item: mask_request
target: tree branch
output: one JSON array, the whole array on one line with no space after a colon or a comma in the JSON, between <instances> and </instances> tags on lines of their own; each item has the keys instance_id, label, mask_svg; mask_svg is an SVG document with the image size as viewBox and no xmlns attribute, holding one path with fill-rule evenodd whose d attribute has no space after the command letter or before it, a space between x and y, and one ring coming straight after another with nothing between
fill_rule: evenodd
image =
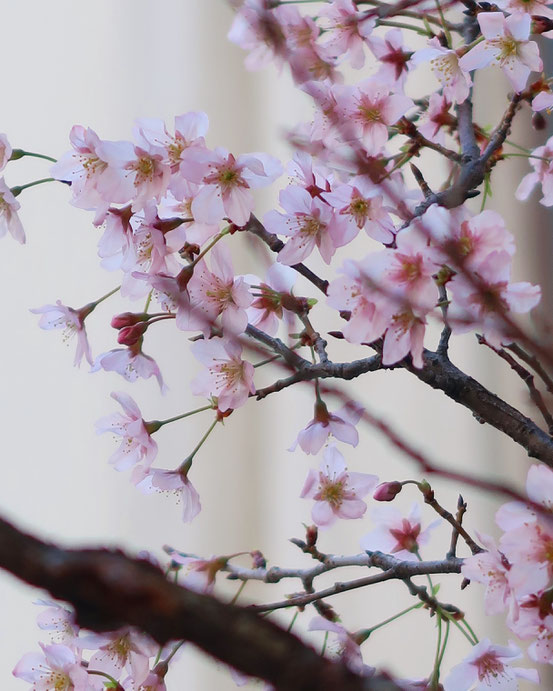
<instances>
[{"instance_id":1,"label":"tree branch","mask_svg":"<svg viewBox=\"0 0 553 691\"><path fill-rule=\"evenodd\" d=\"M383 675L367 679L355 675L343 665L323 658L293 635L257 615L249 609L223 603L212 597L193 592L168 581L160 570L145 560L131 559L121 552L104 549L67 550L43 542L0 519L0 567L32 585L47 589L54 597L71 603L75 609L78 624L95 631L115 630L124 625L134 626L150 635L161 644L174 640L188 640L209 654L249 675L262 678L281 691L395 691L398 687Z\"/></svg>"}]
</instances>

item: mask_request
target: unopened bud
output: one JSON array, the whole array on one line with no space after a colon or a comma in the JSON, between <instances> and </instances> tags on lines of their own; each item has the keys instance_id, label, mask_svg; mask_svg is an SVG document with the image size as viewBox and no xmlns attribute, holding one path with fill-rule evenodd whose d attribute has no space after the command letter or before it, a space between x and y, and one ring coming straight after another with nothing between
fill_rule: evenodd
<instances>
[{"instance_id":1,"label":"unopened bud","mask_svg":"<svg viewBox=\"0 0 553 691\"><path fill-rule=\"evenodd\" d=\"M402 488L402 484L397 481L383 483L377 486L376 490L374 491L373 498L378 501L393 501L396 496L401 492Z\"/></svg>"},{"instance_id":2,"label":"unopened bud","mask_svg":"<svg viewBox=\"0 0 553 691\"><path fill-rule=\"evenodd\" d=\"M534 112L532 116L532 124L533 128L537 131L541 131L545 129L547 125L546 120L542 113Z\"/></svg>"},{"instance_id":3,"label":"unopened bud","mask_svg":"<svg viewBox=\"0 0 553 691\"><path fill-rule=\"evenodd\" d=\"M318 529L316 525L311 525L306 528L306 542L308 547L314 547L316 544L318 536Z\"/></svg>"},{"instance_id":4,"label":"unopened bud","mask_svg":"<svg viewBox=\"0 0 553 691\"><path fill-rule=\"evenodd\" d=\"M265 558L263 554L258 550L253 550L250 554L252 558L253 568L266 568L267 563Z\"/></svg>"},{"instance_id":5,"label":"unopened bud","mask_svg":"<svg viewBox=\"0 0 553 691\"><path fill-rule=\"evenodd\" d=\"M194 265L190 265L183 268L179 273L176 278L177 284L180 290L183 291L186 289L189 282L192 277L194 269Z\"/></svg>"},{"instance_id":6,"label":"unopened bud","mask_svg":"<svg viewBox=\"0 0 553 691\"><path fill-rule=\"evenodd\" d=\"M532 20L531 31L534 34L540 34L549 31L553 30L553 20L547 17L543 16L532 16Z\"/></svg>"},{"instance_id":7,"label":"unopened bud","mask_svg":"<svg viewBox=\"0 0 553 691\"><path fill-rule=\"evenodd\" d=\"M111 321L111 327L117 329L121 329L125 327L133 326L140 322L145 321L150 317L147 313L137 313L125 312L120 314L113 317Z\"/></svg>"},{"instance_id":8,"label":"unopened bud","mask_svg":"<svg viewBox=\"0 0 553 691\"><path fill-rule=\"evenodd\" d=\"M134 325L122 328L119 332L117 340L119 344L129 346L135 345L142 337L148 327L148 323L143 322Z\"/></svg>"}]
</instances>

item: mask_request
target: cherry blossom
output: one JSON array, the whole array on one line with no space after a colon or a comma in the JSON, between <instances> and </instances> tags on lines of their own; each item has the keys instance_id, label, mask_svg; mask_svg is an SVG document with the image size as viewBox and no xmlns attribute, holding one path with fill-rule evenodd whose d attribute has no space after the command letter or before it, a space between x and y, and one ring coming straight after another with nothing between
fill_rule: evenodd
<instances>
[{"instance_id":1,"label":"cherry blossom","mask_svg":"<svg viewBox=\"0 0 553 691\"><path fill-rule=\"evenodd\" d=\"M188 286L190 297L197 311L202 314L207 327L205 332L207 336L216 319L220 314L224 333L237 335L245 331L248 321L246 309L251 305L252 297L248 285L242 277L235 277L229 249L220 241L209 253L211 267L211 271L204 260L197 263Z\"/></svg>"},{"instance_id":2,"label":"cherry blossom","mask_svg":"<svg viewBox=\"0 0 553 691\"><path fill-rule=\"evenodd\" d=\"M95 304L91 303L78 310L65 306L58 300L55 305L47 305L29 310L33 313L42 315L39 321L39 327L45 330L60 329L63 331L63 341L67 344L75 335L77 338L77 347L74 360L74 366L80 366L83 356L91 366L93 362L92 356L88 342L84 321L88 314L94 309Z\"/></svg>"},{"instance_id":3,"label":"cherry blossom","mask_svg":"<svg viewBox=\"0 0 553 691\"><path fill-rule=\"evenodd\" d=\"M472 81L467 69L461 65L457 52L441 45L437 37L433 37L428 43L428 47L415 52L412 59L414 66L429 60L433 72L442 85L443 89L443 95L450 100L459 104L465 101L469 94Z\"/></svg>"},{"instance_id":4,"label":"cherry blossom","mask_svg":"<svg viewBox=\"0 0 553 691\"><path fill-rule=\"evenodd\" d=\"M105 672L116 679L119 679L124 668L131 675L135 683L139 686L144 682L150 671L149 658L156 654L158 647L151 639L140 632L130 628L124 628L112 633L100 634L89 634L79 639L79 647L86 649L93 649L97 651L89 659L88 668L92 670Z\"/></svg>"},{"instance_id":5,"label":"cherry blossom","mask_svg":"<svg viewBox=\"0 0 553 691\"><path fill-rule=\"evenodd\" d=\"M475 645L464 661L454 667L443 683L444 691L486 691L491 688L513 691L518 690L517 678L525 679L535 683L539 683L539 677L536 670L519 668L510 666L511 661L522 657L521 651L511 643L508 647L492 644L488 638Z\"/></svg>"},{"instance_id":6,"label":"cherry blossom","mask_svg":"<svg viewBox=\"0 0 553 691\"><path fill-rule=\"evenodd\" d=\"M365 40L371 33L376 23L373 17L363 17L352 0L335 0L329 7L321 9L320 16L327 20L324 48L336 56L343 56L349 59L353 68L360 69L365 64L365 56L364 52Z\"/></svg>"},{"instance_id":7,"label":"cherry blossom","mask_svg":"<svg viewBox=\"0 0 553 691\"><path fill-rule=\"evenodd\" d=\"M411 99L401 94L390 93L390 87L375 78L371 77L359 83L358 87L340 86L335 86L334 91L338 105L337 110L340 117L352 129L351 136L361 138L369 152L376 154L384 147L388 139L388 127L394 124L414 105Z\"/></svg>"},{"instance_id":8,"label":"cherry blossom","mask_svg":"<svg viewBox=\"0 0 553 691\"><path fill-rule=\"evenodd\" d=\"M364 228L370 237L385 244L393 242L395 235L395 227L388 211L383 205L383 199L378 188L370 183L365 179L361 177L351 179L350 184L339 185L332 192L328 192L321 195L335 210L347 220L351 232L344 235L344 240L348 242L357 234L358 230Z\"/></svg>"},{"instance_id":9,"label":"cherry blossom","mask_svg":"<svg viewBox=\"0 0 553 691\"><path fill-rule=\"evenodd\" d=\"M532 157L528 159L530 164L534 168L534 172L528 174L523 178L516 191L515 195L518 200L526 200L530 195L532 191L537 184L541 184L543 197L539 202L546 207L553 206L553 136L547 140L544 146L537 147L532 153Z\"/></svg>"},{"instance_id":10,"label":"cherry blossom","mask_svg":"<svg viewBox=\"0 0 553 691\"><path fill-rule=\"evenodd\" d=\"M157 445L151 436L157 425L145 423L141 415L140 409L131 397L123 392L112 392L111 397L121 405L124 413L113 413L103 418L96 423L97 433L111 432L122 438L120 447L110 457L109 462L119 471L126 470L139 462L145 461L147 467L153 462L157 453Z\"/></svg>"},{"instance_id":11,"label":"cherry blossom","mask_svg":"<svg viewBox=\"0 0 553 691\"><path fill-rule=\"evenodd\" d=\"M298 444L305 453L316 455L330 436L356 447L360 438L355 426L359 421L364 409L354 402L349 402L334 414L329 412L324 402L318 399L314 407L314 417L299 434L290 451L294 451Z\"/></svg>"},{"instance_id":12,"label":"cherry blossom","mask_svg":"<svg viewBox=\"0 0 553 691\"><path fill-rule=\"evenodd\" d=\"M26 242L25 233L17 212L21 208L10 189L5 182L4 178L0 178L0 237L2 237L9 231L13 238L22 245Z\"/></svg>"},{"instance_id":13,"label":"cherry blossom","mask_svg":"<svg viewBox=\"0 0 553 691\"><path fill-rule=\"evenodd\" d=\"M261 153L243 154L236 158L224 148L218 148L213 151L192 149L181 163L180 172L186 179L203 185L192 201L191 208L194 218L201 223L210 224L217 223L226 217L239 226L246 224L254 207L254 201L251 189L268 185L281 175L282 167L276 159L266 154Z\"/></svg>"},{"instance_id":14,"label":"cherry blossom","mask_svg":"<svg viewBox=\"0 0 553 691\"><path fill-rule=\"evenodd\" d=\"M501 12L486 12L476 15L485 40L479 43L461 58L459 62L461 69L468 71L481 68L493 63L498 64L506 75L514 89L518 92L524 90L530 71L541 71L543 67L536 42L528 40L531 27L531 19L529 14L518 15L512 15L506 18Z\"/></svg>"},{"instance_id":15,"label":"cherry blossom","mask_svg":"<svg viewBox=\"0 0 553 691\"><path fill-rule=\"evenodd\" d=\"M250 70L262 69L273 60L283 58L285 53L286 45L285 37L280 23L275 12L271 11L272 3L268 0L246 0L236 15L227 38L250 52L245 61L246 68Z\"/></svg>"},{"instance_id":16,"label":"cherry blossom","mask_svg":"<svg viewBox=\"0 0 553 691\"><path fill-rule=\"evenodd\" d=\"M9 142L7 137L5 133L0 133L0 171L5 168L12 155L13 150Z\"/></svg>"},{"instance_id":17,"label":"cherry blossom","mask_svg":"<svg viewBox=\"0 0 553 691\"><path fill-rule=\"evenodd\" d=\"M367 507L365 503L361 498L373 489L378 481L377 476L363 473L348 472L342 455L334 446L330 446L324 452L319 471L310 469L300 496L304 498L310 498L315 500L315 504L312 510L312 518L315 524L322 527L330 527L338 518L347 519L354 519L362 517Z\"/></svg>"},{"instance_id":18,"label":"cherry blossom","mask_svg":"<svg viewBox=\"0 0 553 691\"><path fill-rule=\"evenodd\" d=\"M200 513L201 507L199 495L195 488L192 484L188 477L188 471L184 471L179 469L173 471L155 468L148 470L143 478L136 483L138 488L145 493L150 493L155 491L171 493L177 496L178 500L182 505L183 515L183 520L185 523L190 522ZM138 475L135 480L139 478Z\"/></svg>"},{"instance_id":19,"label":"cherry blossom","mask_svg":"<svg viewBox=\"0 0 553 691\"><path fill-rule=\"evenodd\" d=\"M274 335L278 329L280 321L284 318L288 327L291 328L295 316L284 306L287 301L286 296L290 296L296 279L296 274L292 269L276 262L268 269L265 282L258 281L255 277L250 278L252 288L253 300L247 310L248 322L270 335Z\"/></svg>"},{"instance_id":20,"label":"cherry blossom","mask_svg":"<svg viewBox=\"0 0 553 691\"><path fill-rule=\"evenodd\" d=\"M207 369L200 373L191 383L192 391L195 395L202 395L207 397L216 396L218 409L223 412L243 406L249 395L255 393L255 387L253 383L254 368L252 364L240 358L242 350L241 346L235 342L216 337L209 340L198 341L192 345L192 353Z\"/></svg>"},{"instance_id":21,"label":"cherry blossom","mask_svg":"<svg viewBox=\"0 0 553 691\"><path fill-rule=\"evenodd\" d=\"M79 628L75 620L75 613L53 601L43 600L39 600L33 603L47 608L37 616L37 625L42 630L50 632L53 643L60 643L72 647L75 640L79 633Z\"/></svg>"},{"instance_id":22,"label":"cherry blossom","mask_svg":"<svg viewBox=\"0 0 553 691\"><path fill-rule=\"evenodd\" d=\"M269 211L264 218L265 227L272 232L290 237L288 241L278 255L278 260L285 265L293 265L302 261L310 255L316 245L324 261L329 264L331 259L337 248L347 242L351 234L345 235L346 225L342 219L334 214L332 208L318 197L313 197L303 188L295 185L288 187L280 192L279 197L280 203L287 213L283 214L276 211Z\"/></svg>"},{"instance_id":23,"label":"cherry blossom","mask_svg":"<svg viewBox=\"0 0 553 691\"><path fill-rule=\"evenodd\" d=\"M375 669L364 664L359 644L355 639L355 635L348 632L341 624L330 621L320 616L316 616L309 622L308 631L324 631L334 634L334 643L330 646L330 652L334 653L352 672L366 676L371 676Z\"/></svg>"},{"instance_id":24,"label":"cherry blossom","mask_svg":"<svg viewBox=\"0 0 553 691\"><path fill-rule=\"evenodd\" d=\"M92 691L98 688L98 684L93 685L92 679L81 664L79 659L73 650L65 645L59 644L45 645L40 643L43 653L28 653L24 655L13 670L13 675L33 685L33 689L58 689L62 691Z\"/></svg>"},{"instance_id":25,"label":"cherry blossom","mask_svg":"<svg viewBox=\"0 0 553 691\"><path fill-rule=\"evenodd\" d=\"M413 53L409 51L404 51L403 35L400 29L391 29L386 34L384 39L372 34L367 42L371 51L380 63L379 68L375 76L384 83L393 84L398 91L403 90L408 73L412 66L411 59Z\"/></svg>"},{"instance_id":26,"label":"cherry blossom","mask_svg":"<svg viewBox=\"0 0 553 691\"><path fill-rule=\"evenodd\" d=\"M154 359L143 353L140 346L140 342L134 345L127 348L115 349L99 355L94 362L91 372L96 372L102 369L106 371L111 371L119 373L129 382L133 382L140 378L147 379L154 376L157 380L163 394L166 389L160 370Z\"/></svg>"},{"instance_id":27,"label":"cherry blossom","mask_svg":"<svg viewBox=\"0 0 553 691\"><path fill-rule=\"evenodd\" d=\"M434 93L430 95L428 108L419 129L419 133L429 140L444 145L445 139L444 128L452 129L456 122L454 116L450 113L451 101L445 94Z\"/></svg>"},{"instance_id":28,"label":"cherry blossom","mask_svg":"<svg viewBox=\"0 0 553 691\"><path fill-rule=\"evenodd\" d=\"M532 465L527 473L526 490L528 497L533 503L542 506L543 510L553 515L553 471L545 465ZM518 502L508 502L500 507L496 514L496 522L502 530L509 531L523 526L529 523L534 523L538 518L536 510L529 505Z\"/></svg>"},{"instance_id":29,"label":"cherry blossom","mask_svg":"<svg viewBox=\"0 0 553 691\"><path fill-rule=\"evenodd\" d=\"M408 517L404 518L401 512L393 506L378 506L371 510L371 519L378 525L372 532L364 536L361 541L361 547L368 551L381 551L396 555L399 559L410 560L415 560L420 547L425 545L429 542L431 533L440 523L439 519L432 522L423 530L421 523L421 505L414 503Z\"/></svg>"}]
</instances>

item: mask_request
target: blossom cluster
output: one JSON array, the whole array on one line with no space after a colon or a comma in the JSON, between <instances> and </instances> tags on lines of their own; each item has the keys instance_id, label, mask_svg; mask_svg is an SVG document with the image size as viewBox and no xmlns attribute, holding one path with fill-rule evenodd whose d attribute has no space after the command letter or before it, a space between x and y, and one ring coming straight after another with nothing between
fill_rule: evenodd
<instances>
[{"instance_id":1,"label":"blossom cluster","mask_svg":"<svg viewBox=\"0 0 553 691\"><path fill-rule=\"evenodd\" d=\"M474 38L466 43L462 28L445 18L440 8L406 14L421 21L428 44L412 49L402 29L386 22L374 8L352 0L331 0L312 17L288 2L244 0L229 31L229 39L247 51L247 68L288 65L296 85L311 98L316 108L311 122L298 125L288 136L296 151L286 166L265 152L238 154L207 143L208 116L194 111L176 117L172 129L159 119L136 119L131 142L102 139L93 129L75 124L70 133L71 149L50 168L53 179L69 185L72 205L93 213L93 225L100 230L98 254L102 268L119 276L117 289L77 309L58 302L33 309L43 329L62 329L64 340L77 335L76 366L85 359L93 371L117 372L128 382L155 377L162 392L167 388L158 364L143 349L148 329L165 321L190 337L190 350L201 368L190 384L192 393L204 399L203 407L163 420L146 420L136 402L124 391L111 394L122 409L99 420L96 430L113 434L121 444L109 460L117 471L131 471L131 481L146 495L157 491L177 494L187 523L201 512L200 496L189 478L195 457L215 426L256 396L265 396L255 379L257 368L277 359L298 372L312 361L323 370L329 359L327 344L312 323L326 310L336 326L332 334L352 345L372 346L385 368L403 363L424 369L428 323L439 322L447 336L475 330L497 351L515 339L518 326L512 315L529 313L540 301L540 287L511 279L515 241L501 215L482 206L477 214L465 205L470 189L454 204L430 189L418 167L412 166L416 186L403 167L423 150L445 158L450 169L449 184L462 186L467 164L477 162L488 187L493 167L505 156L496 140L504 143L510 123L490 134L470 121L473 150L467 153L459 122L477 71L492 64L504 71L516 96L511 104L528 103L536 113L553 107L553 91L544 75L529 83L530 74L544 69L533 35L550 35L552 11L543 1L502 0L493 6L481 4L472 19ZM528 652L534 661L553 663L552 530L549 515L553 494L553 473L540 465L531 469L527 487L532 506L506 505L496 519L504 534L498 546L485 534L478 537L486 549L464 560L463 575L486 584L486 610L490 615L507 610L509 627L521 638L532 641ZM143 634L127 629L103 636L81 635L67 610L51 604L38 625L56 633L58 640L21 659L13 673L36 688L87 691L105 686L105 679L132 691L165 690L162 652ZM322 457L296 493L312 501L311 520L319 528L364 517L369 493L375 501L391 501L404 485L398 482L377 486L378 476L349 468L338 444L358 445L363 408L353 400L330 412L318 376L314 380L314 418L305 422L290 450ZM471 639L473 652L443 680L445 691L466 691L474 687L515 688L516 676L538 681L535 671L509 667L519 649ZM360 540L364 551L389 553L406 562L418 560L439 520L423 529L420 507L415 504L407 517L389 505L372 509L374 530ZM166 425L208 410L211 424L190 454L173 469L153 467L158 451L157 433ZM116 292L138 306L112 316L118 347L93 357L85 324L98 305ZM172 567L188 587L209 593L231 557L200 558L171 550ZM522 200L540 183L545 206L553 205L553 138L527 156L535 171L523 178L516 195ZM277 256L263 276L235 273L232 253L239 242L248 243L252 233L261 236ZM309 627L335 635L342 659L358 674L372 674L360 656L360 641L333 616L315 618ZM20 243L25 240L15 197L25 188L10 188L0 178L0 236L8 230ZM286 170L290 182L279 189L279 208L256 215L255 190L274 184ZM437 91L422 99L409 96L414 72L427 63L437 81ZM324 291L323 300L297 294L296 279L298 272ZM26 152L15 153L5 135L0 135L0 170ZM318 279L308 267L316 252L329 269L328 280ZM341 66L364 70L358 83L347 84ZM85 661L82 650L96 651ZM431 686L438 685L439 664Z\"/></svg>"}]
</instances>

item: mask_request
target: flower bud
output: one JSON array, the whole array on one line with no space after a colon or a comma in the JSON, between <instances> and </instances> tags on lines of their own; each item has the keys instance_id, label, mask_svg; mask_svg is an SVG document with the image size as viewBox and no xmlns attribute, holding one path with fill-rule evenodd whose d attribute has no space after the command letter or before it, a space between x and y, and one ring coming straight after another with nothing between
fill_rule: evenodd
<instances>
[{"instance_id":1,"label":"flower bud","mask_svg":"<svg viewBox=\"0 0 553 691\"><path fill-rule=\"evenodd\" d=\"M314 547L316 544L318 536L318 529L316 525L311 525L306 528L306 542L308 547Z\"/></svg>"},{"instance_id":2,"label":"flower bud","mask_svg":"<svg viewBox=\"0 0 553 691\"><path fill-rule=\"evenodd\" d=\"M401 493L402 488L402 484L397 481L388 482L382 483L378 485L373 495L373 498L378 501L393 501L397 494Z\"/></svg>"},{"instance_id":3,"label":"flower bud","mask_svg":"<svg viewBox=\"0 0 553 691\"><path fill-rule=\"evenodd\" d=\"M194 269L194 265L190 265L184 267L179 273L176 278L177 284L180 290L183 291L186 289L189 282L192 277Z\"/></svg>"},{"instance_id":4,"label":"flower bud","mask_svg":"<svg viewBox=\"0 0 553 691\"><path fill-rule=\"evenodd\" d=\"M267 563L265 558L263 554L259 550L255 550L250 553L252 558L253 568L266 568Z\"/></svg>"},{"instance_id":5,"label":"flower bud","mask_svg":"<svg viewBox=\"0 0 553 691\"><path fill-rule=\"evenodd\" d=\"M148 327L148 323L139 323L132 326L125 327L120 329L117 339L118 343L127 346L133 346L140 340Z\"/></svg>"},{"instance_id":6,"label":"flower bud","mask_svg":"<svg viewBox=\"0 0 553 691\"><path fill-rule=\"evenodd\" d=\"M535 34L540 34L549 31L553 30L553 20L544 16L532 15L532 27L531 32Z\"/></svg>"},{"instance_id":7,"label":"flower bud","mask_svg":"<svg viewBox=\"0 0 553 691\"><path fill-rule=\"evenodd\" d=\"M113 317L111 321L111 327L117 329L121 329L125 327L129 327L148 319L149 315L145 313L137 313L125 312L120 314Z\"/></svg>"},{"instance_id":8,"label":"flower bud","mask_svg":"<svg viewBox=\"0 0 553 691\"><path fill-rule=\"evenodd\" d=\"M547 125L546 119L544 117L542 113L536 112L532 114L532 124L533 128L537 131L541 131L545 129Z\"/></svg>"}]
</instances>

